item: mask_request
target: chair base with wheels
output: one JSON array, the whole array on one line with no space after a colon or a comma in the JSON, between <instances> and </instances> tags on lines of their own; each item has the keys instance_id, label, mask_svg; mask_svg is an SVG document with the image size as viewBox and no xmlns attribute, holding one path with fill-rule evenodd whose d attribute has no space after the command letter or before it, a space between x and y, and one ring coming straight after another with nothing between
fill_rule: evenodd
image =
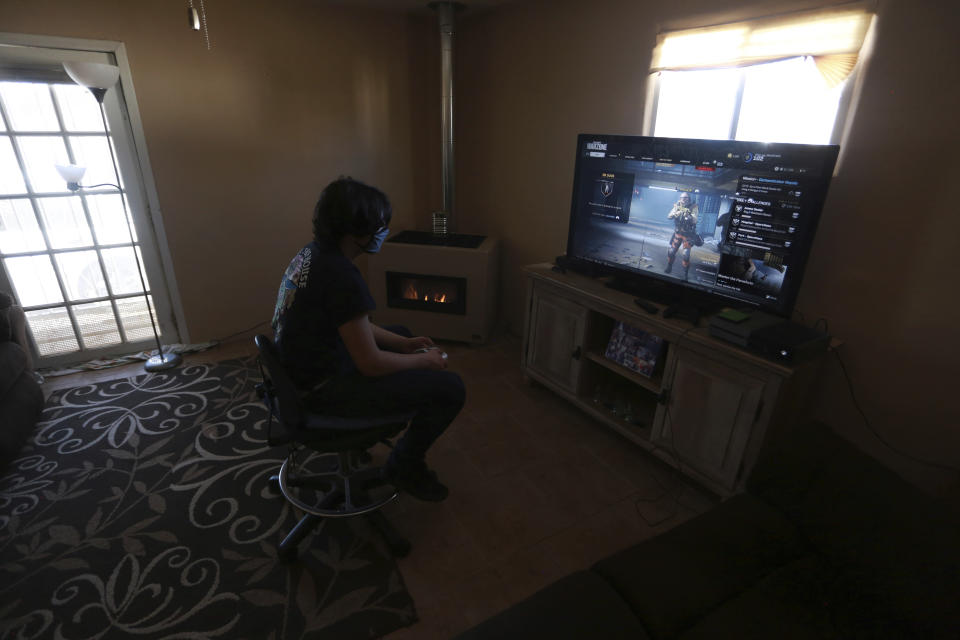
<instances>
[{"instance_id":1,"label":"chair base with wheels","mask_svg":"<svg viewBox=\"0 0 960 640\"><path fill-rule=\"evenodd\" d=\"M325 518L344 518L363 516L380 532L394 557L405 557L412 546L393 527L379 509L397 497L397 491L382 480L379 467L369 466L371 457L368 451L379 442L389 445L389 440L405 428L414 415L408 413L387 416L353 417L328 416L304 411L295 388L280 364L274 344L266 336L258 335L255 339L260 356L259 360L264 382L257 386L258 394L270 412L271 428L275 418L283 431L274 437L272 427L267 441L272 445L288 445L289 452L278 473L269 479L270 487L305 514L279 545L278 552L286 560L296 559L300 542Z\"/></svg>"}]
</instances>

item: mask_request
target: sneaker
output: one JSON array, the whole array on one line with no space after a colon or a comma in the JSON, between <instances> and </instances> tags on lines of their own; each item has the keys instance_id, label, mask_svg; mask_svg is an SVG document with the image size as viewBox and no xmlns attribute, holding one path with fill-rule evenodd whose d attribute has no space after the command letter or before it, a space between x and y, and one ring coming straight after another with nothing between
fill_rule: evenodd
<instances>
[{"instance_id":1,"label":"sneaker","mask_svg":"<svg viewBox=\"0 0 960 640\"><path fill-rule=\"evenodd\" d=\"M436 473L428 469L425 464L413 465L409 468L402 469L395 465L389 463L383 467L382 474L384 481L417 499L430 502L441 502L448 496L448 488L439 481Z\"/></svg>"}]
</instances>

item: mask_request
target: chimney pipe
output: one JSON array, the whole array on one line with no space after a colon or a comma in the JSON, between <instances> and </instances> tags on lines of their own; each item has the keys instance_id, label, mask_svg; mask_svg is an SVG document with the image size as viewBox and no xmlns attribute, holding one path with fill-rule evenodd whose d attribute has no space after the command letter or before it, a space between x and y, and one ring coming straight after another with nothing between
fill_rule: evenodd
<instances>
[{"instance_id":1,"label":"chimney pipe","mask_svg":"<svg viewBox=\"0 0 960 640\"><path fill-rule=\"evenodd\" d=\"M438 13L440 31L442 95L441 108L442 158L442 182L443 210L447 219L447 229L452 232L456 230L456 220L454 214L455 191L454 176L454 103L453 68L454 23L455 12L464 8L461 3L443 1L445 2L432 2L427 5Z\"/></svg>"}]
</instances>

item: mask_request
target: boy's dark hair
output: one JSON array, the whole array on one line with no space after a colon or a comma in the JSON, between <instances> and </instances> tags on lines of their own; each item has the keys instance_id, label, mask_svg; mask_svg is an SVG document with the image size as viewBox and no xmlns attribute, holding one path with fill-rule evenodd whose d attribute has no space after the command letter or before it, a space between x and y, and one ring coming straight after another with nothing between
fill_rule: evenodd
<instances>
[{"instance_id":1,"label":"boy's dark hair","mask_svg":"<svg viewBox=\"0 0 960 640\"><path fill-rule=\"evenodd\" d=\"M345 235L364 236L374 234L381 228L388 225L392 216L392 208L386 195L380 190L348 177L341 176L323 189L315 207L312 220L314 239L320 244L338 244Z\"/></svg>"}]
</instances>

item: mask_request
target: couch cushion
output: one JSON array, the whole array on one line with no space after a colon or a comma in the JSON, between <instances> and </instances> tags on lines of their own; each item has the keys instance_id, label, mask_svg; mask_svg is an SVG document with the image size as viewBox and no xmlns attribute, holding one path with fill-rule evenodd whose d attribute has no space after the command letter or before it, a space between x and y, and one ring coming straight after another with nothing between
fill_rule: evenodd
<instances>
[{"instance_id":1,"label":"couch cushion","mask_svg":"<svg viewBox=\"0 0 960 640\"><path fill-rule=\"evenodd\" d=\"M26 370L27 356L20 346L13 342L0 342L0 400L4 396L17 380Z\"/></svg>"},{"instance_id":2,"label":"couch cushion","mask_svg":"<svg viewBox=\"0 0 960 640\"><path fill-rule=\"evenodd\" d=\"M553 640L593 640L599 638L606 640L646 640L648 636L627 605L609 585L594 572L580 571L555 582L532 596L459 635L455 640L527 640L531 638L549 638Z\"/></svg>"},{"instance_id":3,"label":"couch cushion","mask_svg":"<svg viewBox=\"0 0 960 640\"><path fill-rule=\"evenodd\" d=\"M26 371L24 354L18 345L11 343L0 343L0 408L0 471L18 455L24 443L30 436L43 408L44 398L40 386Z\"/></svg>"},{"instance_id":4,"label":"couch cushion","mask_svg":"<svg viewBox=\"0 0 960 640\"><path fill-rule=\"evenodd\" d=\"M836 616L828 592L836 572L821 557L808 553L762 579L752 587L725 602L678 637L684 640L727 638L766 640L773 637L779 640L837 638L854 638L838 634L834 620Z\"/></svg>"},{"instance_id":5,"label":"couch cushion","mask_svg":"<svg viewBox=\"0 0 960 640\"><path fill-rule=\"evenodd\" d=\"M723 602L747 589L759 579L803 553L806 546L793 525L779 514L752 496L742 495L731 498L715 508L660 535L598 562L594 569L606 578L637 615L653 638L668 638L695 624L700 618Z\"/></svg>"},{"instance_id":6,"label":"couch cushion","mask_svg":"<svg viewBox=\"0 0 960 640\"><path fill-rule=\"evenodd\" d=\"M875 602L891 624L912 627L923 619L924 634L960 634L960 525L955 514L822 425L813 425L789 435L773 452L765 453L748 480L748 490L781 510L796 525L813 546L841 570L837 586Z\"/></svg>"}]
</instances>

